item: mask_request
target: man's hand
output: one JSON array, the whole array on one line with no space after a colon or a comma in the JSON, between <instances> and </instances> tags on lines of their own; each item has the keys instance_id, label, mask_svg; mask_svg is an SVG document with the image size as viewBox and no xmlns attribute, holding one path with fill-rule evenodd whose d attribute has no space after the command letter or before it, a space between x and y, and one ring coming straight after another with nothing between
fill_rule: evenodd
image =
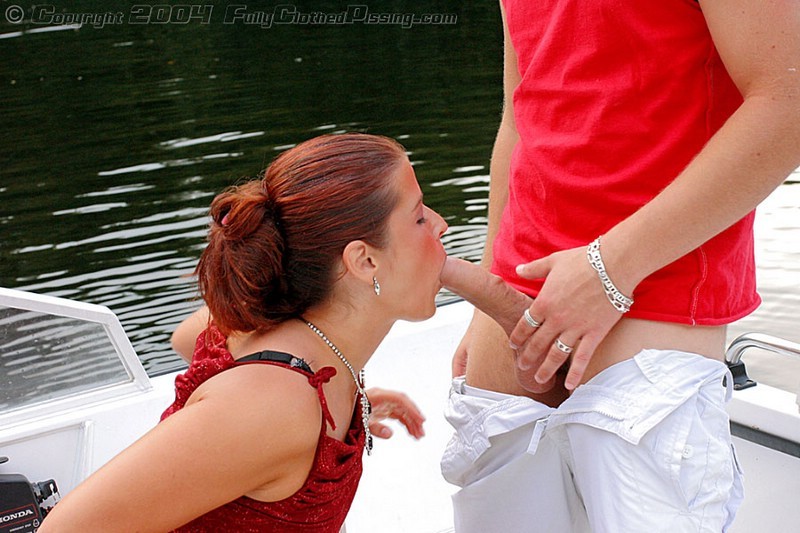
<instances>
[{"instance_id":1,"label":"man's hand","mask_svg":"<svg viewBox=\"0 0 800 533\"><path fill-rule=\"evenodd\" d=\"M571 357L570 367L564 387L571 390L578 386L596 348L622 316L609 302L596 273L589 264L586 257L586 246L556 253L544 258L518 267L517 272L521 277L532 279L546 278L538 296L528 308L529 316L539 326L534 326L524 317L520 318L510 336L510 340L518 349L517 364L521 370L535 370L536 382L544 383L553 378L557 370Z\"/></svg>"}]
</instances>

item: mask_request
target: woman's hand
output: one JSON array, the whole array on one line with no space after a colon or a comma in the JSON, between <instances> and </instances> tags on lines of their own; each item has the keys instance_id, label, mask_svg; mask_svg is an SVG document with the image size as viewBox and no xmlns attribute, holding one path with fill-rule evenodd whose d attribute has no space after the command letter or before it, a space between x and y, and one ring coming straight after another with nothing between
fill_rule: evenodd
<instances>
[{"instance_id":1,"label":"woman's hand","mask_svg":"<svg viewBox=\"0 0 800 533\"><path fill-rule=\"evenodd\" d=\"M423 425L425 417L411 399L405 394L401 392L373 387L367 390L367 394L370 400L372 408L369 424L370 431L374 436L385 439L390 438L394 431L389 427L381 422L387 419L397 420L405 426L409 434L417 440L425 435Z\"/></svg>"},{"instance_id":2,"label":"woman's hand","mask_svg":"<svg viewBox=\"0 0 800 533\"><path fill-rule=\"evenodd\" d=\"M524 316L519 319L510 336L510 341L518 350L517 366L523 371L535 370L535 380L541 384L550 380L571 355L572 359L565 385L570 391L578 386L596 348L622 316L608 301L601 282L586 258L586 246L555 253L544 258L517 267L517 274L526 279L546 278L544 284L537 297L528 308L532 321L540 325L531 324Z\"/></svg>"}]
</instances>

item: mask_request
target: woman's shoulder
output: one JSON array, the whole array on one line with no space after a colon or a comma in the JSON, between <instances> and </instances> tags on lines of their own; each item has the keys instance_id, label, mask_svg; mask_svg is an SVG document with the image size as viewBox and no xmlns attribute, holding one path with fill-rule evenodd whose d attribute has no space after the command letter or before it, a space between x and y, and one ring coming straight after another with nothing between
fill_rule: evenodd
<instances>
[{"instance_id":1,"label":"woman's shoulder","mask_svg":"<svg viewBox=\"0 0 800 533\"><path fill-rule=\"evenodd\" d=\"M309 409L319 412L320 405L317 390L309 381L310 375L284 365L266 362L253 362L245 364L236 364L201 385L204 390L197 389L202 398L214 397L239 406L243 409L249 406L258 408L268 405L270 413L298 409Z\"/></svg>"},{"instance_id":2,"label":"woman's shoulder","mask_svg":"<svg viewBox=\"0 0 800 533\"><path fill-rule=\"evenodd\" d=\"M199 387L187 408L197 406L221 419L225 418L225 427L239 434L240 438L260 442L273 442L275 451L283 450L288 452L315 449L320 433L322 418L320 400L316 388L311 386L307 375L281 365L252 363L234 366L208 380Z\"/></svg>"}]
</instances>

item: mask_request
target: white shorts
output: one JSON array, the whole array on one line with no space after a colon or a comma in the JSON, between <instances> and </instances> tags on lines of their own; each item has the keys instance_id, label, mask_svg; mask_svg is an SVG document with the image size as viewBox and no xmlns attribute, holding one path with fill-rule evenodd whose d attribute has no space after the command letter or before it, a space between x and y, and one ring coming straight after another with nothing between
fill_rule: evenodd
<instances>
[{"instance_id":1,"label":"white shorts","mask_svg":"<svg viewBox=\"0 0 800 533\"><path fill-rule=\"evenodd\" d=\"M525 532L554 531L633 532L718 532L727 530L743 497L740 472L733 452L724 404L729 399L731 379L724 364L696 355L671 351L644 350L634 358L612 366L575 391L571 397L555 410L529 399L477 390L455 379L446 416L457 431L441 460L445 479L463 488L454 495L456 532Z\"/></svg>"},{"instance_id":2,"label":"white shorts","mask_svg":"<svg viewBox=\"0 0 800 533\"><path fill-rule=\"evenodd\" d=\"M589 531L584 510L566 466L553 439L542 435L544 424L553 409L532 399L488 391L468 386L462 378L455 378L445 416L457 431L447 447L441 462L444 479L462 488L453 497L455 531L459 533L578 532Z\"/></svg>"}]
</instances>

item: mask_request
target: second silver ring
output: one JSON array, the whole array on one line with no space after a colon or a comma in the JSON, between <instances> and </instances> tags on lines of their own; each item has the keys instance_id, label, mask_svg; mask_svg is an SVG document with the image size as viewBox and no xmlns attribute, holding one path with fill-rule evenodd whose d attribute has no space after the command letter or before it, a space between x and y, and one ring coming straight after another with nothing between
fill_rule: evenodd
<instances>
[{"instance_id":1,"label":"second silver ring","mask_svg":"<svg viewBox=\"0 0 800 533\"><path fill-rule=\"evenodd\" d=\"M557 338L554 344L557 349L563 353L568 355L572 353L574 350L574 348L564 343L559 339Z\"/></svg>"}]
</instances>

